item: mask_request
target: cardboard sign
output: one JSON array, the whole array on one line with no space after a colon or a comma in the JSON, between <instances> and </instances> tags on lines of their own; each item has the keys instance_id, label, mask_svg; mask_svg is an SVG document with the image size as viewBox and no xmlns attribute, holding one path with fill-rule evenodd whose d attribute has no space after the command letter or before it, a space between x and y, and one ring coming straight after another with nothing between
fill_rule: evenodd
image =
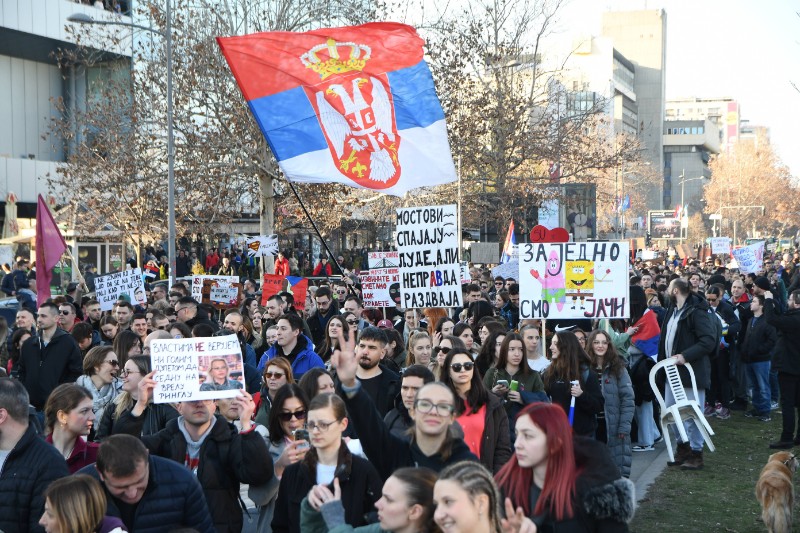
<instances>
[{"instance_id":1,"label":"cardboard sign","mask_svg":"<svg viewBox=\"0 0 800 533\"><path fill-rule=\"evenodd\" d=\"M105 275L95 278L95 297L100 304L102 311L113 310L113 305L124 293L129 296L132 305L143 304L146 300L144 285L140 268Z\"/></svg>"},{"instance_id":2,"label":"cardboard sign","mask_svg":"<svg viewBox=\"0 0 800 533\"><path fill-rule=\"evenodd\" d=\"M400 295L402 308L443 308L458 307L462 306L461 273L458 249L457 220L457 210L456 205L397 208L396 239L399 256L399 265L401 278Z\"/></svg>"},{"instance_id":3,"label":"cardboard sign","mask_svg":"<svg viewBox=\"0 0 800 533\"><path fill-rule=\"evenodd\" d=\"M278 252L278 236L274 234L272 235L264 235L252 237L248 237L246 241L246 248L248 257L259 256L275 256Z\"/></svg>"},{"instance_id":4,"label":"cardboard sign","mask_svg":"<svg viewBox=\"0 0 800 533\"><path fill-rule=\"evenodd\" d=\"M503 277L504 279L508 279L510 277L518 281L519 269L519 259L513 259L512 261L497 266L492 269L492 278L499 276Z\"/></svg>"},{"instance_id":5,"label":"cardboard sign","mask_svg":"<svg viewBox=\"0 0 800 533\"><path fill-rule=\"evenodd\" d=\"M262 281L262 294L261 305L265 308L268 298L283 291L291 292L295 300L294 308L299 312L305 309L308 285L308 279L294 276L283 276L272 274L264 274Z\"/></svg>"},{"instance_id":6,"label":"cardboard sign","mask_svg":"<svg viewBox=\"0 0 800 533\"><path fill-rule=\"evenodd\" d=\"M363 304L365 308L390 307L395 307L400 300L400 274L398 268L375 268L368 271L362 271L359 277L361 283Z\"/></svg>"},{"instance_id":7,"label":"cardboard sign","mask_svg":"<svg viewBox=\"0 0 800 533\"><path fill-rule=\"evenodd\" d=\"M234 283L210 279L204 279L201 294L201 303L209 304L218 309L229 309L238 305L242 299L242 286L238 281Z\"/></svg>"},{"instance_id":8,"label":"cardboard sign","mask_svg":"<svg viewBox=\"0 0 800 533\"><path fill-rule=\"evenodd\" d=\"M244 387L244 369L239 341L235 334L222 337L157 340L151 341L151 353L152 367L156 372L154 378L157 383L154 390L154 403L171 403L236 397Z\"/></svg>"},{"instance_id":9,"label":"cardboard sign","mask_svg":"<svg viewBox=\"0 0 800 533\"><path fill-rule=\"evenodd\" d=\"M553 318L562 319L605 318L629 318L629 280L628 275L629 245L627 241L614 242L575 242L556 244L524 244L520 246L520 257L518 279L520 286L520 318Z\"/></svg>"},{"instance_id":10,"label":"cardboard sign","mask_svg":"<svg viewBox=\"0 0 800 533\"><path fill-rule=\"evenodd\" d=\"M763 261L765 241L760 241L744 247L732 250L732 255L736 262L741 273L745 274L752 273L757 273L763 269Z\"/></svg>"},{"instance_id":11,"label":"cardboard sign","mask_svg":"<svg viewBox=\"0 0 800 533\"><path fill-rule=\"evenodd\" d=\"M198 302L201 302L203 295L204 280L212 280L216 282L219 287L224 286L239 282L238 276L223 276L201 275L194 275L192 278L192 284L191 295L194 300Z\"/></svg>"},{"instance_id":12,"label":"cardboard sign","mask_svg":"<svg viewBox=\"0 0 800 533\"><path fill-rule=\"evenodd\" d=\"M368 263L369 269L398 267L399 263L399 253L396 251L380 251L376 252L368 252Z\"/></svg>"},{"instance_id":13,"label":"cardboard sign","mask_svg":"<svg viewBox=\"0 0 800 533\"><path fill-rule=\"evenodd\" d=\"M712 254L723 254L727 255L731 253L731 239L727 237L716 237L711 239L711 244Z\"/></svg>"}]
</instances>

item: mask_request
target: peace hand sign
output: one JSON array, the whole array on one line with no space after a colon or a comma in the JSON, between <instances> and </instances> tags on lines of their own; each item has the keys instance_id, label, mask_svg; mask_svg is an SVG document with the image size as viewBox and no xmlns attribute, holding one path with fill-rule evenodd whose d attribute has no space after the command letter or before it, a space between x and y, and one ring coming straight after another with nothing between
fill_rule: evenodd
<instances>
[{"instance_id":1,"label":"peace hand sign","mask_svg":"<svg viewBox=\"0 0 800 533\"><path fill-rule=\"evenodd\" d=\"M331 357L331 362L332 366L336 371L337 375L343 386L348 387L353 387L356 383L356 374L358 367L358 361L355 350L355 335L350 334L347 340L344 339L344 333L340 331L338 337L337 349L333 353Z\"/></svg>"}]
</instances>

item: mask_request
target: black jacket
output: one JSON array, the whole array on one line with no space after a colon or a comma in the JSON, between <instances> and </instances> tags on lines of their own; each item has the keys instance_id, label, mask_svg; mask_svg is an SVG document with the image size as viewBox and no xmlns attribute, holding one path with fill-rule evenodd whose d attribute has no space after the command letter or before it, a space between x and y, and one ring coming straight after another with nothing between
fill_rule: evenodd
<instances>
[{"instance_id":1,"label":"black jacket","mask_svg":"<svg viewBox=\"0 0 800 533\"><path fill-rule=\"evenodd\" d=\"M510 459L512 452L510 442L509 420L502 400L496 395L490 392L488 396L489 400L486 407L485 425L480 450L480 461L491 473L496 474L505 463Z\"/></svg>"},{"instance_id":2,"label":"black jacket","mask_svg":"<svg viewBox=\"0 0 800 533\"><path fill-rule=\"evenodd\" d=\"M192 318L186 321L186 324L190 329L199 324L206 324L212 327L214 332L218 331L220 327L218 322L210 319L206 311L198 306L197 309L197 314Z\"/></svg>"},{"instance_id":3,"label":"black jacket","mask_svg":"<svg viewBox=\"0 0 800 533\"><path fill-rule=\"evenodd\" d=\"M342 503L345 510L345 520L348 525L355 527L366 525L365 515L374 511L374 504L381 496L382 483L375 468L367 460L345 452L347 459L343 464L349 463L348 469L338 476L342 493ZM300 533L300 504L317 481L307 464L303 461L292 464L286 468L281 479L273 519L271 524L273 533ZM342 441L342 447L347 445Z\"/></svg>"},{"instance_id":4,"label":"black jacket","mask_svg":"<svg viewBox=\"0 0 800 533\"><path fill-rule=\"evenodd\" d=\"M399 394L395 397L394 408L385 414L383 421L386 426L392 434L401 438L408 439L408 430L411 426L413 422L408 411L403 403L401 395Z\"/></svg>"},{"instance_id":5,"label":"black jacket","mask_svg":"<svg viewBox=\"0 0 800 533\"><path fill-rule=\"evenodd\" d=\"M792 309L782 315L776 311L774 299L765 299L764 313L767 323L775 327L778 333L774 356L772 359L773 365L778 372L795 376L800 376L800 309Z\"/></svg>"},{"instance_id":6,"label":"black jacket","mask_svg":"<svg viewBox=\"0 0 800 533\"><path fill-rule=\"evenodd\" d=\"M452 440L451 453L447 459L443 458L440 453L428 456L421 451L416 443L393 435L386 426L368 394L360 387L353 395L343 394L349 417L359 435L361 445L366 456L375 467L384 482L395 470L402 467L426 467L438 472L447 466L465 460L479 461L471 452L462 439L456 438Z\"/></svg>"},{"instance_id":7,"label":"black jacket","mask_svg":"<svg viewBox=\"0 0 800 533\"><path fill-rule=\"evenodd\" d=\"M624 533L628 531L627 523L633 518L635 510L635 489L631 481L621 478L619 471L611 457L607 446L593 439L578 437L573 438L575 461L579 471L576 483L576 494L573 506L574 514L571 518L557 521L547 513L531 518L537 525L537 533L583 533L587 532L606 533ZM535 496L539 491L532 485L531 496L531 509L535 508Z\"/></svg>"},{"instance_id":8,"label":"black jacket","mask_svg":"<svg viewBox=\"0 0 800 533\"><path fill-rule=\"evenodd\" d=\"M43 410L47 397L59 384L75 382L83 372L82 365L83 360L80 349L72 336L58 327L50 341L45 347L40 336L30 337L22 346L20 356L18 377L28 391L30 398L30 403L39 411Z\"/></svg>"},{"instance_id":9,"label":"black jacket","mask_svg":"<svg viewBox=\"0 0 800 533\"><path fill-rule=\"evenodd\" d=\"M272 460L263 438L254 430L242 435L222 417L217 415L215 423L200 449L200 459L196 477L201 485L210 509L215 528L220 533L241 531L243 524L242 510L239 505L240 483L259 485L267 483L274 476ZM184 464L187 451L186 440L178 425L179 418L168 422L166 428L154 435L141 437L143 442L153 454ZM145 417L134 417L128 412L123 414L117 422L115 432L140 436Z\"/></svg>"},{"instance_id":10,"label":"black jacket","mask_svg":"<svg viewBox=\"0 0 800 533\"><path fill-rule=\"evenodd\" d=\"M379 384L378 388L377 397L372 398L375 406L378 410L381 417L385 417L387 413L395 407L395 399L398 395L400 391L400 375L391 370L383 363L379 363L379 367L382 372L377 378ZM337 391L340 391L340 382L337 376L334 376L335 383Z\"/></svg>"},{"instance_id":11,"label":"black jacket","mask_svg":"<svg viewBox=\"0 0 800 533\"><path fill-rule=\"evenodd\" d=\"M169 421L178 417L180 413L170 404L150 404L145 410L142 416L144 420L142 425L141 434L132 435L138 438L141 436L153 435L164 429ZM120 432L116 426L117 419L114 416L116 406L112 405L105 409L95 434L95 441L99 442L111 435Z\"/></svg>"},{"instance_id":12,"label":"black jacket","mask_svg":"<svg viewBox=\"0 0 800 533\"><path fill-rule=\"evenodd\" d=\"M0 531L11 533L44 532L44 528L37 524L44 511L44 491L52 481L70 475L65 460L54 447L38 437L33 426L29 426L25 433L9 454L5 462L0 468Z\"/></svg>"},{"instance_id":13,"label":"black jacket","mask_svg":"<svg viewBox=\"0 0 800 533\"><path fill-rule=\"evenodd\" d=\"M595 373L582 366L581 385L583 392L576 400L573 423L574 434L585 436L594 435L597 427L597 415L603 411L604 401L601 388ZM545 392L551 397L552 403L560 405L568 415L572 398L571 391L571 383L563 381L554 381L545 385Z\"/></svg>"},{"instance_id":14,"label":"black jacket","mask_svg":"<svg viewBox=\"0 0 800 533\"><path fill-rule=\"evenodd\" d=\"M744 340L739 349L739 353L742 361L746 363L753 363L770 361L777 339L777 332L774 326L768 324L765 317L752 317L743 329L745 332Z\"/></svg>"},{"instance_id":15,"label":"black jacket","mask_svg":"<svg viewBox=\"0 0 800 533\"><path fill-rule=\"evenodd\" d=\"M696 377L698 389L710 389L710 358L715 355L718 347L718 340L715 326L710 320L718 320L708 312L708 304L706 300L694 293L690 293L684 305L678 324L673 343L673 352L667 355L665 351L665 345L667 334L667 323L673 315L675 310L674 304L669 307L661 325L661 331L658 360L663 360L675 354L682 354L687 363L691 364ZM682 383L686 386L690 386L691 382L688 371L682 364L678 366Z\"/></svg>"},{"instance_id":16,"label":"black jacket","mask_svg":"<svg viewBox=\"0 0 800 533\"><path fill-rule=\"evenodd\" d=\"M327 327L327 323L330 318L339 314L339 309L338 304L332 300L327 315L320 315L319 310L316 311L308 318L307 323L311 334L311 338L315 346L319 346L323 344L325 340L325 332Z\"/></svg>"},{"instance_id":17,"label":"black jacket","mask_svg":"<svg viewBox=\"0 0 800 533\"><path fill-rule=\"evenodd\" d=\"M129 531L139 533L167 533L182 527L191 528L201 533L211 533L215 531L203 491L194 475L183 466L170 460L154 456L149 456L149 483L135 511L134 523L126 525ZM101 481L107 498L107 515L121 518L121 514L112 496ZM89 465L78 472L89 475L99 480L99 475L94 465Z\"/></svg>"}]
</instances>

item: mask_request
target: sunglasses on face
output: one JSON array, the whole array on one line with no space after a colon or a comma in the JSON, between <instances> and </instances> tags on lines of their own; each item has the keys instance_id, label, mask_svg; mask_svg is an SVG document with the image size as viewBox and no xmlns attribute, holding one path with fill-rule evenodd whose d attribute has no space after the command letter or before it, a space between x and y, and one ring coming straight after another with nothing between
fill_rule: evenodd
<instances>
[{"instance_id":1,"label":"sunglasses on face","mask_svg":"<svg viewBox=\"0 0 800 533\"><path fill-rule=\"evenodd\" d=\"M264 376L269 379L277 379L281 378L285 376L285 373L277 372L265 372Z\"/></svg>"},{"instance_id":2,"label":"sunglasses on face","mask_svg":"<svg viewBox=\"0 0 800 533\"><path fill-rule=\"evenodd\" d=\"M70 311L66 310L60 311L60 314L63 315L69 315L71 314Z\"/></svg>"},{"instance_id":3,"label":"sunglasses on face","mask_svg":"<svg viewBox=\"0 0 800 533\"><path fill-rule=\"evenodd\" d=\"M459 373L463 370L465 371L469 371L473 370L474 366L474 362L466 362L464 363L453 363L449 366L454 372Z\"/></svg>"},{"instance_id":4,"label":"sunglasses on face","mask_svg":"<svg viewBox=\"0 0 800 533\"><path fill-rule=\"evenodd\" d=\"M352 325L356 325L358 324L358 320L346 320L347 324Z\"/></svg>"},{"instance_id":5,"label":"sunglasses on face","mask_svg":"<svg viewBox=\"0 0 800 533\"><path fill-rule=\"evenodd\" d=\"M293 418L300 420L305 420L307 412L306 410L300 410L293 412L287 412L278 414L279 420L283 422L289 422Z\"/></svg>"},{"instance_id":6,"label":"sunglasses on face","mask_svg":"<svg viewBox=\"0 0 800 533\"><path fill-rule=\"evenodd\" d=\"M435 354L442 353L446 355L450 352L452 348L450 347L442 347L438 346L434 348L434 352Z\"/></svg>"},{"instance_id":7,"label":"sunglasses on face","mask_svg":"<svg viewBox=\"0 0 800 533\"><path fill-rule=\"evenodd\" d=\"M108 360L103 362L107 363L113 367L118 367L119 365L119 364L118 360Z\"/></svg>"}]
</instances>

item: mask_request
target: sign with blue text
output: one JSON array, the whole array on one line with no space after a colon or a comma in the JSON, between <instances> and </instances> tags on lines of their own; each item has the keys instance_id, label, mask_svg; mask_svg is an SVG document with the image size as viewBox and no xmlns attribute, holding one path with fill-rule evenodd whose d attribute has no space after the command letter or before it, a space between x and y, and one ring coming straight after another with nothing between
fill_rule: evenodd
<instances>
[{"instance_id":1,"label":"sign with blue text","mask_svg":"<svg viewBox=\"0 0 800 533\"><path fill-rule=\"evenodd\" d=\"M403 308L441 308L458 307L462 306L461 269L458 250L457 209L456 205L397 208L396 238L400 279L400 303Z\"/></svg>"},{"instance_id":2,"label":"sign with blue text","mask_svg":"<svg viewBox=\"0 0 800 533\"><path fill-rule=\"evenodd\" d=\"M629 244L625 242L589 242L545 243L520 244L518 281L520 285L520 318L582 319L587 318L629 318L629 279L628 272Z\"/></svg>"}]
</instances>

